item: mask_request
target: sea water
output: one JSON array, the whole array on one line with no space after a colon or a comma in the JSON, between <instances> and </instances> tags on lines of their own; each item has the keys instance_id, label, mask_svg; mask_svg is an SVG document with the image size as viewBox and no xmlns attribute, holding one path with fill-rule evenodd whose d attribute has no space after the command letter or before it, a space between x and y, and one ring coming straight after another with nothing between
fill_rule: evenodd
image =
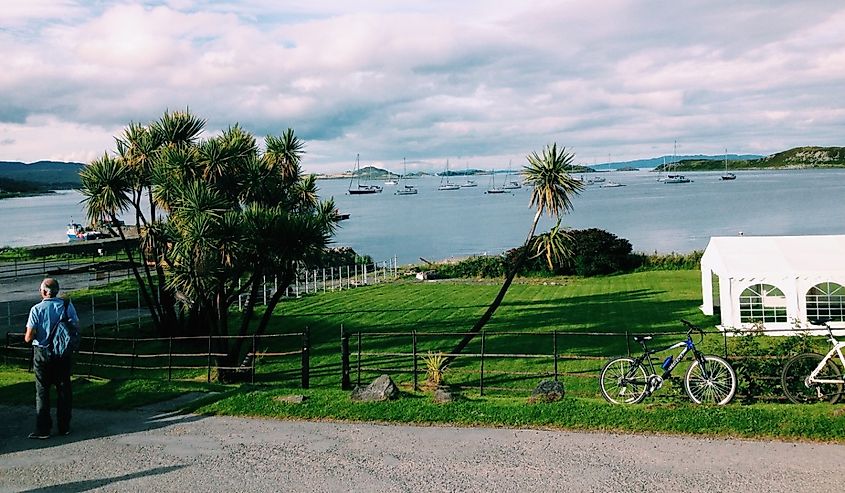
<instances>
[{"instance_id":1,"label":"sea water","mask_svg":"<svg viewBox=\"0 0 845 493\"><path fill-rule=\"evenodd\" d=\"M583 175L586 180L598 176L626 186L611 188L589 185L573 199L573 210L562 217L562 225L574 228L601 228L631 241L634 250L642 252L685 252L704 249L711 236L760 235L845 234L845 208L840 201L845 194L845 170L786 170L782 171L738 171L736 181L720 181L718 172L687 173L694 182L685 184L666 184L658 181L659 174L650 171L616 172ZM400 263L418 263L420 258L432 260L477 254L497 254L524 243L536 209L530 207L530 190L524 187L506 194L485 194L490 177L475 176L478 187L447 191L438 191L439 178L429 177L402 181L417 186L417 195L394 196L395 186L383 185L383 193L368 195L347 195L348 180L322 180L318 181L321 197L334 199L339 211L350 214L350 219L341 222L333 243L351 247L378 260L396 257ZM74 191L60 191L50 195L0 200L0 245L15 246L63 242L68 222L86 222L80 194ZM548 230L555 222L544 215L537 232ZM462 177L453 177L452 182L463 183ZM504 177L497 174L499 184Z\"/></svg>"}]
</instances>

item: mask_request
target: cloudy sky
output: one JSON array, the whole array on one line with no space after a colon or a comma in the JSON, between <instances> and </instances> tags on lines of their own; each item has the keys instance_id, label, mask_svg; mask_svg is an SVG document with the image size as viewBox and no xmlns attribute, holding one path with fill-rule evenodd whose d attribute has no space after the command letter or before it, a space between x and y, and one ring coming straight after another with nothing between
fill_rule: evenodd
<instances>
[{"instance_id":1,"label":"cloudy sky","mask_svg":"<svg viewBox=\"0 0 845 493\"><path fill-rule=\"evenodd\" d=\"M32 161L46 159L86 162L114 148L113 139L129 121L147 123L169 110L188 109L207 120L207 136L236 122L258 135L278 134L290 126L307 142L305 169L314 173L349 169L360 152L362 162L397 169L406 156L409 169L438 169L449 159L453 167L491 168L523 163L525 155L554 141L575 151L577 161L588 164L670 155L677 139L679 154L772 153L802 145L845 145L845 3L838 0L683 0L669 0L375 1L177 0L150 1L0 0L0 160Z\"/></svg>"}]
</instances>

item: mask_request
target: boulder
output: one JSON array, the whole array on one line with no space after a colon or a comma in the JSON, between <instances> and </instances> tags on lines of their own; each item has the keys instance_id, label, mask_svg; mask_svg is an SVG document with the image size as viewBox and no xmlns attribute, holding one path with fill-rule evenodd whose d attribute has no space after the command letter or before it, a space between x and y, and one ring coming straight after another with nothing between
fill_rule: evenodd
<instances>
[{"instance_id":1,"label":"boulder","mask_svg":"<svg viewBox=\"0 0 845 493\"><path fill-rule=\"evenodd\" d=\"M528 401L532 403L539 402L554 402L564 398L564 388L561 382L553 380L542 380L533 391Z\"/></svg>"},{"instance_id":2,"label":"boulder","mask_svg":"<svg viewBox=\"0 0 845 493\"><path fill-rule=\"evenodd\" d=\"M396 385L388 375L384 374L375 379L372 383L365 387L360 387L356 386L351 393L351 399L354 401L365 402L393 400L399 397L399 391Z\"/></svg>"},{"instance_id":3,"label":"boulder","mask_svg":"<svg viewBox=\"0 0 845 493\"><path fill-rule=\"evenodd\" d=\"M287 395L283 396L276 396L274 399L276 402L288 404L299 404L303 403L308 400L308 396L302 395Z\"/></svg>"},{"instance_id":4,"label":"boulder","mask_svg":"<svg viewBox=\"0 0 845 493\"><path fill-rule=\"evenodd\" d=\"M435 390L433 394L433 402L440 404L453 402L454 398L452 393L448 389L440 387Z\"/></svg>"}]
</instances>

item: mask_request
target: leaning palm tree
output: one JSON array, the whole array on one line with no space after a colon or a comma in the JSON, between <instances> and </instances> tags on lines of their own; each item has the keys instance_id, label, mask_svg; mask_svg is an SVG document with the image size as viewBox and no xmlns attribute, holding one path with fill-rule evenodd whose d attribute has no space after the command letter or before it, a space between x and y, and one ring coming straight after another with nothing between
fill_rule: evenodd
<instances>
[{"instance_id":1,"label":"leaning palm tree","mask_svg":"<svg viewBox=\"0 0 845 493\"><path fill-rule=\"evenodd\" d=\"M564 147L558 148L555 143L546 146L541 156L534 152L527 157L528 163L522 171L525 184L531 188L530 207L535 207L536 211L527 237L522 247L518 249L507 267L504 282L497 295L481 317L444 361L444 366L449 364L462 351L490 320L502 302L517 273L525 261L534 246L535 256L544 255L549 263L565 249L561 241L562 236L559 229L560 216L572 210L572 198L582 190L583 184L569 175L567 171L571 166L575 156ZM540 219L544 213L551 217L558 219L558 224L552 232L539 238L535 237L536 229Z\"/></svg>"}]
</instances>

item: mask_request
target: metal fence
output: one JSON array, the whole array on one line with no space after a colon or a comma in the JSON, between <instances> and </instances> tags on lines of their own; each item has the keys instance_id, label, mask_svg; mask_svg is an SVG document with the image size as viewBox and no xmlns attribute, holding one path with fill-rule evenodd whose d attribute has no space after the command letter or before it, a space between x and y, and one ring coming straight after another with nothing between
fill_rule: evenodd
<instances>
[{"instance_id":1,"label":"metal fence","mask_svg":"<svg viewBox=\"0 0 845 493\"><path fill-rule=\"evenodd\" d=\"M207 381L211 381L213 372L228 370L232 376L242 381L268 381L277 382L298 380L301 388L310 388L310 332L307 328L302 332L293 333L244 336L209 336L152 338L82 337L79 350L75 355L75 374L108 378L131 378L135 377L195 380L199 375L204 374ZM23 342L23 333L7 332L3 354L4 364L32 367L32 348ZM239 339L249 347L244 362L237 366L224 366L217 363L218 359L226 357L227 353L221 351L222 343L228 346Z\"/></svg>"},{"instance_id":2,"label":"metal fence","mask_svg":"<svg viewBox=\"0 0 845 493\"><path fill-rule=\"evenodd\" d=\"M75 297L72 292L70 297L79 316L81 329L95 333L101 328L107 328L118 334L132 328L140 328L148 321L149 313L140 291L135 290ZM340 291L366 285L377 284L394 280L399 276L397 262L395 258L375 263L302 270L285 292L286 297L296 298L317 293ZM21 330L25 326L30 307L38 301L35 281L38 275L54 275L58 264L46 264L45 270L30 265L27 289L33 293L29 301L0 300L0 330L10 331ZM90 287L133 277L131 266L125 265L118 269L112 268L105 270L83 270L83 278L70 285L76 288ZM278 288L278 280L274 277L263 279L257 303L266 305L269 298ZM238 298L237 309L242 310L249 294L243 294ZM62 287L66 285L62 278Z\"/></svg>"},{"instance_id":3,"label":"metal fence","mask_svg":"<svg viewBox=\"0 0 845 493\"><path fill-rule=\"evenodd\" d=\"M95 253L89 258L76 255L62 259L50 258L20 260L22 259L14 259L0 262L0 281L15 280L22 278L41 275L45 276L57 273L76 272L82 272L94 270L104 270L100 268L110 264L128 261L126 255L120 251L112 254L104 255Z\"/></svg>"},{"instance_id":4,"label":"metal fence","mask_svg":"<svg viewBox=\"0 0 845 493\"><path fill-rule=\"evenodd\" d=\"M477 390L481 396L488 392L520 393L531 392L542 379L564 380L568 392L574 395L594 397L599 395L598 377L603 366L610 358L621 355L642 354L641 346L630 344L634 335L652 335L655 339L649 342L649 349L660 349L685 338L686 331L641 334L628 332L546 331L480 331L465 352L453 355L448 352L466 332L433 332L420 331L388 332L344 332L341 327L341 387L348 390L354 385L365 385L376 376L386 373L415 391L426 374L425 360L430 353L457 357L447 370L448 381L451 387ZM745 332L705 332L704 345L696 344L704 353L721 355L733 364L738 374L738 399L779 401L786 399L779 390L780 370L789 355L740 355L732 342L733 336L746 334ZM761 373L752 369L760 367L749 363L762 360L771 362L776 374ZM675 398L679 393L660 391L655 395L659 398ZM672 377L682 377L688 366L681 364ZM769 389L764 393L750 394L763 387ZM668 351L660 353L664 357L676 353ZM686 359L687 365L693 361L690 354ZM658 368L662 360L654 359Z\"/></svg>"}]
</instances>

